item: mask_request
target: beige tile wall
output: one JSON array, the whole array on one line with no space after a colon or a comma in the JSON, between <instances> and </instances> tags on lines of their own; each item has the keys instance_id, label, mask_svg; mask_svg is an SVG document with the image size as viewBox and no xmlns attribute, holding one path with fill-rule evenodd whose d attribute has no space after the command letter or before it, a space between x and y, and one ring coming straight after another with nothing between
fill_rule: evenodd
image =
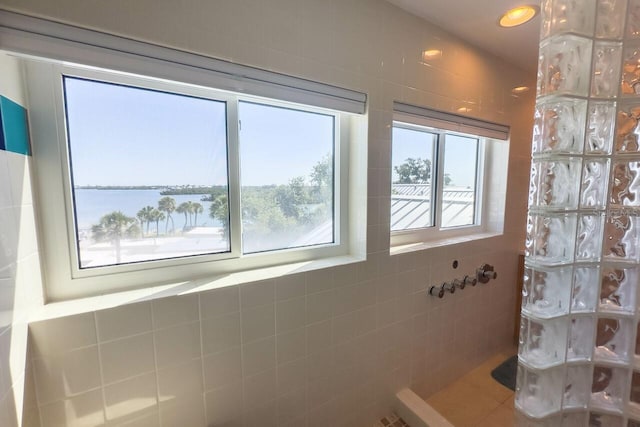
<instances>
[{"instance_id":1,"label":"beige tile wall","mask_svg":"<svg viewBox=\"0 0 640 427\"><path fill-rule=\"evenodd\" d=\"M0 0L0 8L16 10L363 91L369 94L367 262L194 294L163 299L32 324L33 361L38 405L44 425L75 425L131 422L136 425L318 426L333 422L347 426L370 425L387 413L392 391L408 384L425 397L447 384L511 341L513 326L517 252L522 246L527 195L533 97L512 98L510 88L524 84L532 86L535 78L448 35L444 31L379 0L206 0L112 2ZM451 111L465 105L473 116L512 125L504 237L389 257L388 252L392 102L396 100ZM496 265L498 280L439 300L424 296L428 286L472 271L483 261ZM440 47L444 54L437 62L421 63L422 50ZM450 264L458 259L461 265L455 272Z\"/></svg>"}]
</instances>

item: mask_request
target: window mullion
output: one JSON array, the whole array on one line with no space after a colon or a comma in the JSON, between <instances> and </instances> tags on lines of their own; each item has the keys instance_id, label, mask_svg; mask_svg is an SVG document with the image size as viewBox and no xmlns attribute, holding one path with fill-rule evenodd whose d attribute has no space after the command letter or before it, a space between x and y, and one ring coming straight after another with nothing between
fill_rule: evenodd
<instances>
[{"instance_id":1,"label":"window mullion","mask_svg":"<svg viewBox=\"0 0 640 427\"><path fill-rule=\"evenodd\" d=\"M436 230L440 230L442 227L442 207L444 184L444 157L446 146L446 137L445 133L437 133L437 159L435 167L436 171L435 172L436 176L435 187L436 188L434 210L434 225Z\"/></svg>"},{"instance_id":2,"label":"window mullion","mask_svg":"<svg viewBox=\"0 0 640 427\"><path fill-rule=\"evenodd\" d=\"M241 256L242 234L241 207L240 176L239 142L240 138L239 135L240 129L238 111L238 99L234 98L227 103L228 161L229 181L229 195L228 199L229 215L231 254L236 257Z\"/></svg>"}]
</instances>

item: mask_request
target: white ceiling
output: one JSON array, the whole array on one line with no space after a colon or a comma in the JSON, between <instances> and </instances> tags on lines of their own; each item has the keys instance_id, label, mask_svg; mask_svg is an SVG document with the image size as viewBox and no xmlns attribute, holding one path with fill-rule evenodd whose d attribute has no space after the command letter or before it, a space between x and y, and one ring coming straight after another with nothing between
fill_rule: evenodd
<instances>
[{"instance_id":1,"label":"white ceiling","mask_svg":"<svg viewBox=\"0 0 640 427\"><path fill-rule=\"evenodd\" d=\"M498 24L499 17L506 11L514 7L524 4L538 4L536 0L525 2L514 0L386 0L391 3L415 15L419 16L468 42L510 62L528 72L535 73L537 67L540 18L539 14L531 21L518 27L510 28L501 28Z\"/></svg>"}]
</instances>

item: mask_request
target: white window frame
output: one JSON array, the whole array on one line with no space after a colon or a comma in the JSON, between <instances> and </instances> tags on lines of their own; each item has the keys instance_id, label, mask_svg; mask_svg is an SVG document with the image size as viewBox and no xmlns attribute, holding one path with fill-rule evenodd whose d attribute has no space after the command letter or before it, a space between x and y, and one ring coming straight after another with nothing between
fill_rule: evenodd
<instances>
[{"instance_id":1,"label":"white window frame","mask_svg":"<svg viewBox=\"0 0 640 427\"><path fill-rule=\"evenodd\" d=\"M436 158L432 167L432 175L436 185L434 196L435 200L431 207L432 211L433 226L429 227L393 231L389 232L391 248L420 243L428 247L445 245L449 242L458 242L458 238L471 238L493 232L489 226L489 208L488 169L490 162L489 146L493 138L508 140L509 127L453 114L395 102L394 107L394 117L393 126L438 134L436 145ZM476 171L476 194L474 212L474 224L448 227L442 227L442 198L444 183L444 158L446 150L446 135L457 135L478 139L478 151Z\"/></svg>"},{"instance_id":2,"label":"white window frame","mask_svg":"<svg viewBox=\"0 0 640 427\"><path fill-rule=\"evenodd\" d=\"M210 88L125 73L48 61L26 61L26 84L29 89L30 112L33 116L31 123L38 183L37 188L41 231L47 280L46 287L48 300L58 300L180 281L201 277L209 277L271 266L343 256L349 253L349 182L348 177L349 155L349 115L332 110L259 97L237 94ZM103 267L79 268L74 216L64 107L63 76L76 77L226 102L227 106L228 169L231 252L147 261ZM239 166L237 105L239 100L334 116L334 243L248 254L241 254L240 179Z\"/></svg>"}]
</instances>

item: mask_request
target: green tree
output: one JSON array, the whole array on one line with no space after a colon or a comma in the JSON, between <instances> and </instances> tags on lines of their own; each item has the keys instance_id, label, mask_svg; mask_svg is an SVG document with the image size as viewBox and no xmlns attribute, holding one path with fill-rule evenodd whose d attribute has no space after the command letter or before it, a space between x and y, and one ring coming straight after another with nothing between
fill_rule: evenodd
<instances>
[{"instance_id":1,"label":"green tree","mask_svg":"<svg viewBox=\"0 0 640 427\"><path fill-rule=\"evenodd\" d=\"M281 185L277 187L275 194L275 200L285 217L294 218L298 220L304 220L306 216L306 205L312 202L305 184L305 178L300 176L291 179L287 185Z\"/></svg>"},{"instance_id":2,"label":"green tree","mask_svg":"<svg viewBox=\"0 0 640 427\"><path fill-rule=\"evenodd\" d=\"M430 182L431 172L431 162L429 159L413 158L407 158L403 164L394 167L395 172L398 174L398 179L393 183L398 184L424 184Z\"/></svg>"},{"instance_id":3,"label":"green tree","mask_svg":"<svg viewBox=\"0 0 640 427\"><path fill-rule=\"evenodd\" d=\"M209 215L212 219L216 219L222 224L223 232L223 237L228 240L229 236L229 220L228 199L226 194L218 194L214 198L210 207Z\"/></svg>"},{"instance_id":4,"label":"green tree","mask_svg":"<svg viewBox=\"0 0 640 427\"><path fill-rule=\"evenodd\" d=\"M329 152L315 165L314 165L310 174L310 181L313 186L312 192L316 203L322 203L332 199L334 174L333 157Z\"/></svg>"},{"instance_id":5,"label":"green tree","mask_svg":"<svg viewBox=\"0 0 640 427\"><path fill-rule=\"evenodd\" d=\"M197 203L199 202L194 202L192 205L192 209L195 217L194 220L194 226L196 226L197 228L198 222L197 224L198 214L199 214L203 213L204 209L202 205L203 204Z\"/></svg>"},{"instance_id":6,"label":"green tree","mask_svg":"<svg viewBox=\"0 0 640 427\"><path fill-rule=\"evenodd\" d=\"M150 216L150 221L152 221L156 223L156 236L159 236L159 223L160 221L165 219L165 216L163 212L162 212L158 209L154 208L150 213L149 218Z\"/></svg>"},{"instance_id":7,"label":"green tree","mask_svg":"<svg viewBox=\"0 0 640 427\"><path fill-rule=\"evenodd\" d=\"M193 212L194 207L194 203L190 201L188 201L180 204L175 210L179 213L183 213L185 217L185 222L183 228L185 231L188 227L187 224L191 225L191 216Z\"/></svg>"},{"instance_id":8,"label":"green tree","mask_svg":"<svg viewBox=\"0 0 640 427\"><path fill-rule=\"evenodd\" d=\"M140 221L140 225L141 229L146 223L146 234L149 234L149 223L151 222L151 218L149 216L152 210L154 209L153 206L145 206L144 208L140 209L136 215ZM143 236L144 238L144 233Z\"/></svg>"},{"instance_id":9,"label":"green tree","mask_svg":"<svg viewBox=\"0 0 640 427\"><path fill-rule=\"evenodd\" d=\"M174 198L168 196L164 196L159 200L158 205L158 210L166 213L165 235L170 233L168 228L169 224L169 221L171 221L172 231L175 229L174 223L171 215L176 209L176 202Z\"/></svg>"},{"instance_id":10,"label":"green tree","mask_svg":"<svg viewBox=\"0 0 640 427\"><path fill-rule=\"evenodd\" d=\"M110 241L114 243L116 254L116 263L121 263L121 239L124 237L133 237L139 233L135 218L127 216L123 213L119 211L115 211L101 217L99 224L93 225L91 229L93 234L93 238L97 241Z\"/></svg>"}]
</instances>

